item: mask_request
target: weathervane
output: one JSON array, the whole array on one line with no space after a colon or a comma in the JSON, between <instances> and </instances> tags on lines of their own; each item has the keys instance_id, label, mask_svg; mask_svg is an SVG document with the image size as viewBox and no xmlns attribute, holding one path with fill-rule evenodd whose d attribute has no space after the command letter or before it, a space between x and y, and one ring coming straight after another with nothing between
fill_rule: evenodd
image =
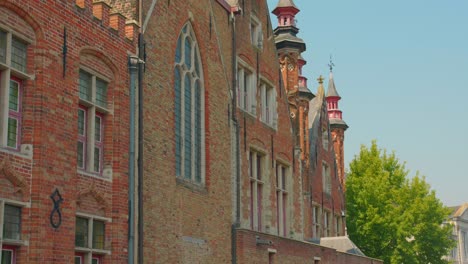
<instances>
[{"instance_id":1,"label":"weathervane","mask_svg":"<svg viewBox=\"0 0 468 264\"><path fill-rule=\"evenodd\" d=\"M335 66L332 60L332 56L330 53L330 63L328 65L330 69L330 72L332 72L334 66Z\"/></svg>"}]
</instances>

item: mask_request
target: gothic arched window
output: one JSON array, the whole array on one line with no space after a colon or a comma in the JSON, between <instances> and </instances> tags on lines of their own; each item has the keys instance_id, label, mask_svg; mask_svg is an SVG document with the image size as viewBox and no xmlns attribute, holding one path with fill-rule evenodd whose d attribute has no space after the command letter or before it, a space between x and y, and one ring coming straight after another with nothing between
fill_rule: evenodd
<instances>
[{"instance_id":1,"label":"gothic arched window","mask_svg":"<svg viewBox=\"0 0 468 264\"><path fill-rule=\"evenodd\" d=\"M176 51L174 72L175 104L175 120L176 154L176 176L196 184L204 184L204 86L202 68L198 45L192 28L190 24L186 24L183 28L178 38Z\"/></svg>"}]
</instances>

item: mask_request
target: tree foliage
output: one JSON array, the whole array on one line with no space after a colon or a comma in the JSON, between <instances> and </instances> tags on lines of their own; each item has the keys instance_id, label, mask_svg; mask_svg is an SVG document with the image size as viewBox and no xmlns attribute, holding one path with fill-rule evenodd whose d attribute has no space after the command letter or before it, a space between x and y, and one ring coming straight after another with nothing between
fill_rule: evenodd
<instances>
[{"instance_id":1,"label":"tree foliage","mask_svg":"<svg viewBox=\"0 0 468 264\"><path fill-rule=\"evenodd\" d=\"M398 264L405 263L415 264L442 263L449 263L441 258L454 246L454 242L451 238L451 226L441 224L447 219L450 212L439 200L424 178L417 175L409 179L404 163L400 163L394 153L390 154L379 149L374 140L370 148L362 146L359 154L350 164L350 170L346 182L347 230L352 241L368 256L382 259L386 263Z\"/></svg>"}]
</instances>

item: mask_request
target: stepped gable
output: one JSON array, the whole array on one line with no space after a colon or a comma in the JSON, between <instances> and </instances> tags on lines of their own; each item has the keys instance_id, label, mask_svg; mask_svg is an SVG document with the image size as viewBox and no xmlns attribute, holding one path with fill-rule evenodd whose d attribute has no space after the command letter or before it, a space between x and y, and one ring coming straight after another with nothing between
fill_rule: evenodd
<instances>
[{"instance_id":1,"label":"stepped gable","mask_svg":"<svg viewBox=\"0 0 468 264\"><path fill-rule=\"evenodd\" d=\"M76 0L76 6L84 11L89 10L92 15L100 22L102 26L107 27L115 31L118 36L123 36L132 41L137 40L138 32L139 27L137 22L131 18L135 17L130 15L134 12L130 8L127 12L121 13L126 10L127 4L131 6L130 2L134 2L136 1L114 0L101 1L85 0Z\"/></svg>"}]
</instances>

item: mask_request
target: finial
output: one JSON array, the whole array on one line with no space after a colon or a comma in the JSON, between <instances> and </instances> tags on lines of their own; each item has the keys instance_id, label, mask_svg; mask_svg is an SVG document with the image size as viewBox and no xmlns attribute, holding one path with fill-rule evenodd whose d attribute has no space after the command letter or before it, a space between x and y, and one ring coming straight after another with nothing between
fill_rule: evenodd
<instances>
[{"instance_id":1,"label":"finial","mask_svg":"<svg viewBox=\"0 0 468 264\"><path fill-rule=\"evenodd\" d=\"M318 79L317 79L319 83L319 84L323 84L324 78L321 74Z\"/></svg>"},{"instance_id":2,"label":"finial","mask_svg":"<svg viewBox=\"0 0 468 264\"><path fill-rule=\"evenodd\" d=\"M328 65L330 69L330 72L332 72L334 66L335 66L332 60L332 56L330 53L330 61Z\"/></svg>"}]
</instances>

